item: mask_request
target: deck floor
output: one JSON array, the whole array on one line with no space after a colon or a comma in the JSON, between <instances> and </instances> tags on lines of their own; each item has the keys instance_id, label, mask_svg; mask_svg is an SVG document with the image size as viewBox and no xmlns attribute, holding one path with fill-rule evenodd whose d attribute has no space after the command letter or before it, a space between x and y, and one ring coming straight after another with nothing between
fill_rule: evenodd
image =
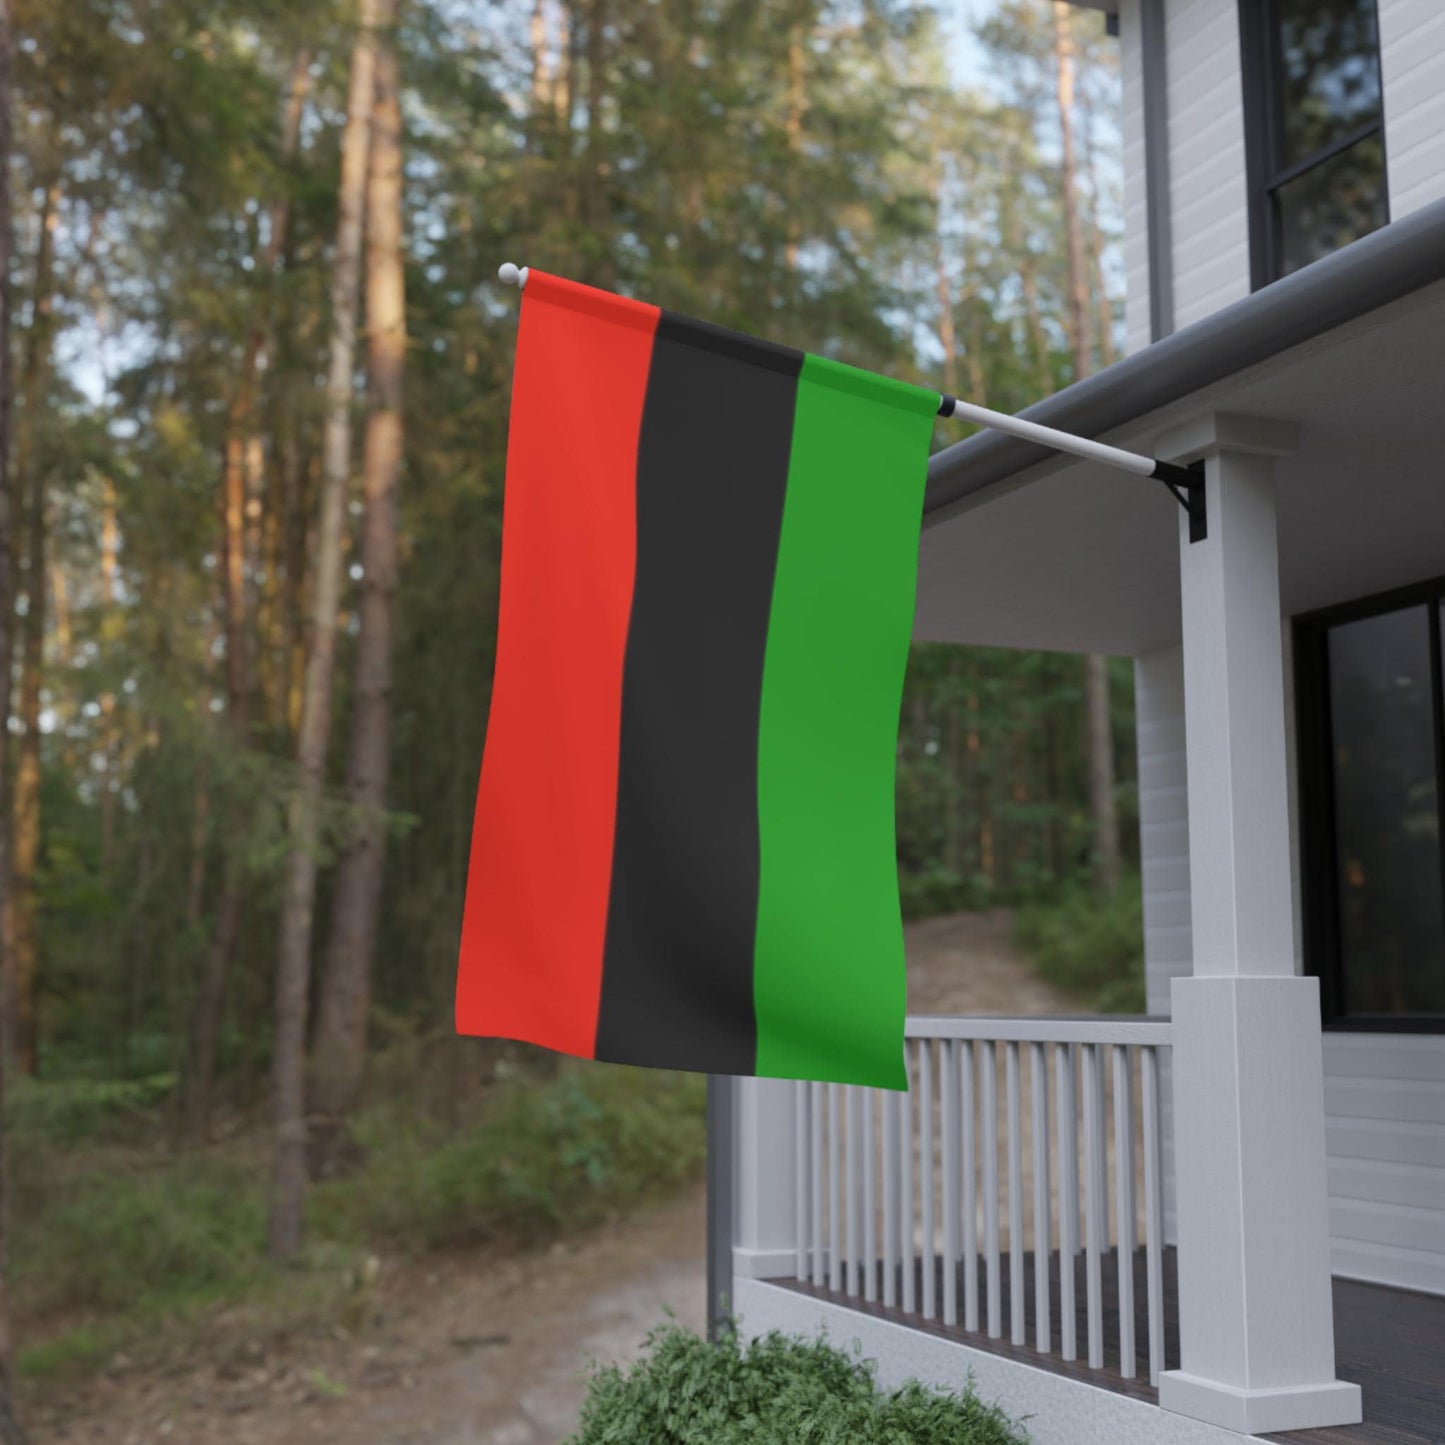
<instances>
[{"instance_id":1,"label":"deck floor","mask_svg":"<svg viewBox=\"0 0 1445 1445\"><path fill-rule=\"evenodd\" d=\"M1334 1304L1337 1376L1363 1386L1364 1424L1284 1433L1265 1438L1290 1445L1445 1445L1445 1298L1343 1279L1334 1280ZM1104 1369L1087 1366L1087 1298L1082 1254L1075 1259L1076 1329L1080 1359L1072 1362L1011 1343L1009 1257L1001 1257L1001 1339L986 1335L986 1281L979 1261L980 1328L976 1333L942 1323L942 1263L934 1261L939 1318L933 1320L808 1283L776 1279L773 1283L855 1310L1144 1400L1158 1398L1149 1381L1144 1285L1145 1263L1143 1249L1136 1251L1134 1309L1138 1375L1128 1380L1119 1375L1119 1301L1117 1262L1112 1251L1104 1256L1102 1300ZM1179 1364L1177 1272L1172 1248L1163 1257L1165 1320L1164 1369ZM1024 1314L1028 1341L1034 1341L1034 1255L1025 1254ZM1056 1255L1050 1261L1052 1348L1058 1350L1059 1261ZM922 1304L922 1264L915 1264L916 1299ZM957 1280L960 1321L964 1302L963 1265Z\"/></svg>"}]
</instances>

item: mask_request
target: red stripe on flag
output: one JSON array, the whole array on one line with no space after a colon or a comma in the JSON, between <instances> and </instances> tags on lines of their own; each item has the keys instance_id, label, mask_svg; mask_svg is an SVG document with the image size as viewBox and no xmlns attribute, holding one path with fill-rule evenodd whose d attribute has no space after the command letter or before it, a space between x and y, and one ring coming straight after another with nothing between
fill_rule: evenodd
<instances>
[{"instance_id":1,"label":"red stripe on flag","mask_svg":"<svg viewBox=\"0 0 1445 1445\"><path fill-rule=\"evenodd\" d=\"M634 583L637 449L658 310L533 270L523 294L508 440L497 652L489 721L476 803L457 982L456 1015L458 1032L523 1040L586 1058L594 1052L615 827L623 665Z\"/></svg>"}]
</instances>

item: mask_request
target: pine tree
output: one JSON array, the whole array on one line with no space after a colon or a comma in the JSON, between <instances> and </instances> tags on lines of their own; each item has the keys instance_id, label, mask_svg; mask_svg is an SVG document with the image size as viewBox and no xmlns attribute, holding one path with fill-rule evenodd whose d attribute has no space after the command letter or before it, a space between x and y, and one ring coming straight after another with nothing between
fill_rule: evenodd
<instances>
[{"instance_id":1,"label":"pine tree","mask_svg":"<svg viewBox=\"0 0 1445 1445\"><path fill-rule=\"evenodd\" d=\"M392 645L397 566L397 493L403 453L403 385L406 344L405 297L401 242L403 214L401 117L396 46L392 36L382 32L377 43L376 94L367 186L366 255L366 333L370 396L363 447L362 590L354 665L352 729L346 798L355 815L353 829L340 851L314 1047L312 1129L320 1167L334 1148L341 1124L357 1103L364 1069L369 1008L384 855L392 683Z\"/></svg>"},{"instance_id":2,"label":"pine tree","mask_svg":"<svg viewBox=\"0 0 1445 1445\"><path fill-rule=\"evenodd\" d=\"M284 881L276 983L276 1030L273 1071L274 1145L268 1240L272 1258L287 1259L301 1246L306 1168L305 1049L320 810L330 726L345 503L351 464L351 411L364 201L375 93L378 28L392 23L390 0L359 0L359 30L352 54L346 128L342 143L340 203L332 281L331 353L327 392L326 436L310 640L297 749L299 778L288 813L289 850Z\"/></svg>"}]
</instances>

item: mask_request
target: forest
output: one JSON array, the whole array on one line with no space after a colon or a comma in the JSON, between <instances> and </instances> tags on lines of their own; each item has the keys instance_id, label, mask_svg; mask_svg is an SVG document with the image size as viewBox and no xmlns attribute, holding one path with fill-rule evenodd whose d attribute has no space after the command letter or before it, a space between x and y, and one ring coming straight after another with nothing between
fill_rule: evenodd
<instances>
[{"instance_id":1,"label":"forest","mask_svg":"<svg viewBox=\"0 0 1445 1445\"><path fill-rule=\"evenodd\" d=\"M0 933L4 1148L0 1296L0 1441L21 1441L25 1380L107 1358L120 1314L156 1319L367 1252L378 1236L464 1243L488 1221L567 1220L698 1164L697 1081L617 1075L587 1086L525 1048L454 1038L451 1009L469 841L492 669L515 295L496 281L508 258L1011 411L1113 361L1120 344L1118 53L1099 13L1045 0L1000 0L959 11L907 0L0 0L0 252L0 680L9 747L0 762ZM905 915L1128 893L1135 854L1132 674L1121 659L914 645L898 740L898 864ZM966 434L940 422L936 447Z\"/></svg>"}]
</instances>

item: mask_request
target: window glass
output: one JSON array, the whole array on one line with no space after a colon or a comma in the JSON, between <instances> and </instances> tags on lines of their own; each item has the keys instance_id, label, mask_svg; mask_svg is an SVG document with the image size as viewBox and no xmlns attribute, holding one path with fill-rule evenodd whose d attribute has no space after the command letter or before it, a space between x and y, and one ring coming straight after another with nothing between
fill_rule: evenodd
<instances>
[{"instance_id":1,"label":"window glass","mask_svg":"<svg viewBox=\"0 0 1445 1445\"><path fill-rule=\"evenodd\" d=\"M1387 220L1383 177L1383 150L1379 134L1365 138L1280 187L1275 194L1279 222L1280 274L1287 274L1382 226Z\"/></svg>"},{"instance_id":2,"label":"window glass","mask_svg":"<svg viewBox=\"0 0 1445 1445\"><path fill-rule=\"evenodd\" d=\"M1329 688L1333 758L1343 1011L1354 1015L1445 1012L1445 905L1442 884L1428 606L1420 605L1335 626L1328 634Z\"/></svg>"},{"instance_id":3,"label":"window glass","mask_svg":"<svg viewBox=\"0 0 1445 1445\"><path fill-rule=\"evenodd\" d=\"M1279 87L1282 112L1283 169L1325 148L1366 123L1380 120L1381 104L1375 0L1278 0Z\"/></svg>"}]
</instances>

